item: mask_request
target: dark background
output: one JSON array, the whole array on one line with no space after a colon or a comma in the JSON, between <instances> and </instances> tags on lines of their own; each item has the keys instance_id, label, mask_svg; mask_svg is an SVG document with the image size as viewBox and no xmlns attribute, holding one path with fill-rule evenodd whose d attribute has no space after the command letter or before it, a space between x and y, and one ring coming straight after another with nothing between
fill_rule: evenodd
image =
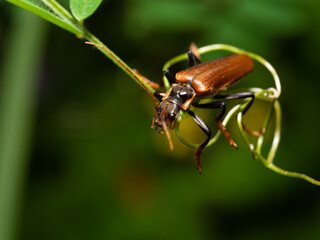
<instances>
[{"instance_id":1,"label":"dark background","mask_svg":"<svg viewBox=\"0 0 320 240\"><path fill-rule=\"evenodd\" d=\"M239 150L231 149L223 138L203 152L204 170L200 177L194 166L194 152L174 139L175 150L170 152L165 136L159 135L150 128L154 111L154 102L138 85L103 55L69 33L47 22L43 33L44 45L41 49L41 60L37 70L37 90L33 130L30 139L30 153L26 154L27 164L21 197L21 209L16 230L19 239L244 239L320 239L320 188L305 181L281 176L267 169L258 161L254 161L237 128L233 118L229 130L239 146ZM319 143L319 128L320 112L319 108L320 18L320 2L316 0L244 0L240 1L178 0L110 0L103 2L95 14L85 22L87 28L130 65L152 80L160 82L162 65L171 58L187 51L190 41L202 46L217 43L226 43L259 54L272 63L280 77L283 91L280 100L283 112L281 143L274 162L282 168L305 173L320 180ZM16 8L8 3L0 3L0 67L2 71L6 60L2 53L10 43L8 39L12 29ZM262 67L258 67L241 86L260 87L273 87L272 79ZM258 101L249 112L246 121L251 128L260 128L256 121L266 109ZM190 120L183 129L183 136L194 142L201 141L205 137ZM215 117L218 111L208 110L203 113L207 121Z\"/></svg>"}]
</instances>

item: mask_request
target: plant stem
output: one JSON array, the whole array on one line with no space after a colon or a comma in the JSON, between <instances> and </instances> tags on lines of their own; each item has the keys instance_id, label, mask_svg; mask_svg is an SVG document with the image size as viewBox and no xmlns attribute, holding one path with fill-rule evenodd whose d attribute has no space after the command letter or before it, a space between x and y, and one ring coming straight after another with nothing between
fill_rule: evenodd
<instances>
[{"instance_id":1,"label":"plant stem","mask_svg":"<svg viewBox=\"0 0 320 240\"><path fill-rule=\"evenodd\" d=\"M132 76L130 72L134 73L133 72L133 70L120 58L111 50L106 46L96 37L87 30L84 27L84 33L81 37L84 39L85 39L90 42L103 46L109 52L107 52L101 48L96 48L100 51L106 56L115 64L121 69L137 83L140 85L142 84L143 85L152 93L156 92L155 91L154 89L144 82L145 81L138 76L140 75L136 75L136 77L140 79L141 83L140 83Z\"/></svg>"},{"instance_id":2,"label":"plant stem","mask_svg":"<svg viewBox=\"0 0 320 240\"><path fill-rule=\"evenodd\" d=\"M45 22L27 12L17 8L13 12L13 21L11 30L8 34L6 51L4 54L1 77L2 83L0 122L0 217L0 240L7 240L15 239L17 234L16 227L18 221L20 207L23 196L23 186L25 182L25 178L29 151L34 111L35 111L37 90L36 76L39 65L41 50L44 42L45 28ZM23 38L23 44L20 43Z\"/></svg>"}]
</instances>

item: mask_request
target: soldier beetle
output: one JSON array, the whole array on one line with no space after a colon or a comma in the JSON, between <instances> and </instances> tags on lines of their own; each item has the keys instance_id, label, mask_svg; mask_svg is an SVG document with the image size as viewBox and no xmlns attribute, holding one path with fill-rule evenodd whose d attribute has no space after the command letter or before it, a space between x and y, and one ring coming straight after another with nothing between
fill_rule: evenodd
<instances>
[{"instance_id":1,"label":"soldier beetle","mask_svg":"<svg viewBox=\"0 0 320 240\"><path fill-rule=\"evenodd\" d=\"M208 126L197 114L190 110L191 106L208 109L221 109L220 113L215 119L216 124L227 140L232 147L238 148L238 147L221 121L226 111L226 103L222 100L233 99L244 99L251 98L243 112L245 114L252 104L255 98L254 92L242 92L224 95L218 94L235 83L253 70L254 64L251 58L245 54L236 54L201 63L200 56L195 45L191 45L190 50L187 54L188 58L189 68L178 72L175 76L168 69L163 73L172 85L170 89L166 92L155 92L153 95L142 82L154 88L161 88L160 84L155 83L140 75L138 71L130 69L119 62L130 75L141 84L144 89L149 93L156 103L156 112L153 118L152 128L154 128L161 133L165 132L169 142L170 148L173 149L172 141L167 127L173 128L178 117L181 111L187 112L204 133L207 137L203 143L199 145L195 152L196 166L199 172L202 172L201 156L202 150L206 147L210 140L212 132ZM87 43L102 48L117 61L118 60L112 53L102 46L94 43L86 42ZM217 101L202 104L198 102L206 97ZM259 133L247 131L255 136Z\"/></svg>"}]
</instances>

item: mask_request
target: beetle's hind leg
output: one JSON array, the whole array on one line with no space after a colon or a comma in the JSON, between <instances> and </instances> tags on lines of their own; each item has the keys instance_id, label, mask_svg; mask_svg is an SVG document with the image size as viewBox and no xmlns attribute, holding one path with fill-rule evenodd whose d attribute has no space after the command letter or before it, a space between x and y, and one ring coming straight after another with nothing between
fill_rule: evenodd
<instances>
[{"instance_id":1,"label":"beetle's hind leg","mask_svg":"<svg viewBox=\"0 0 320 240\"><path fill-rule=\"evenodd\" d=\"M251 99L243 111L243 115L248 111L255 99L255 97L254 93L250 92L242 92L233 94L225 95L217 95L213 98L216 99L238 99L251 98ZM264 131L263 128L259 131L252 131L247 128L243 122L242 121L242 125L246 132L247 131L250 135L255 136L260 136L263 132Z\"/></svg>"}]
</instances>

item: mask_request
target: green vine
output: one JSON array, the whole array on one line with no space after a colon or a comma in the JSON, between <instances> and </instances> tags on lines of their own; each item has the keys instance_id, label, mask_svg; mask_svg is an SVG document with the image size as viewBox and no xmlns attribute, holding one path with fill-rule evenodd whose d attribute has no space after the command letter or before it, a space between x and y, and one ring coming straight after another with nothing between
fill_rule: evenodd
<instances>
[{"instance_id":1,"label":"green vine","mask_svg":"<svg viewBox=\"0 0 320 240\"><path fill-rule=\"evenodd\" d=\"M236 48L236 47L224 44L214 44L200 48L199 49L199 54L203 54L214 51L220 50L224 50L239 54L247 54L253 59L262 64L269 71L273 78L275 86L267 89L253 88L246 89L247 91L254 92L256 100L258 99L269 102L269 108L264 122L262 128L262 133L258 138L257 143L255 144L249 140L248 135L244 129L242 123L242 113L249 101L248 99L233 107L227 114L222 122L226 126L233 115L237 114L237 123L242 136L248 146L254 159L258 159L269 169L279 174L291 177L303 179L313 184L320 186L320 182L304 174L284 170L276 166L273 162L275 158L275 155L279 145L281 132L281 108L278 99L281 93L281 85L279 76L271 64L259 55ZM264 141L266 131L268 127L274 112L275 126L273 140L267 158L264 157L261 152ZM190 143L181 136L179 129L181 122L189 115L181 112L175 130L176 134L182 143L191 148L197 148L198 145ZM165 63L163 70L164 71L168 69L173 65L187 60L187 54L182 54ZM207 146L208 147L215 143L218 140L222 133L219 129L216 134L212 137ZM170 86L169 82L164 76L163 80L167 89Z\"/></svg>"}]
</instances>

